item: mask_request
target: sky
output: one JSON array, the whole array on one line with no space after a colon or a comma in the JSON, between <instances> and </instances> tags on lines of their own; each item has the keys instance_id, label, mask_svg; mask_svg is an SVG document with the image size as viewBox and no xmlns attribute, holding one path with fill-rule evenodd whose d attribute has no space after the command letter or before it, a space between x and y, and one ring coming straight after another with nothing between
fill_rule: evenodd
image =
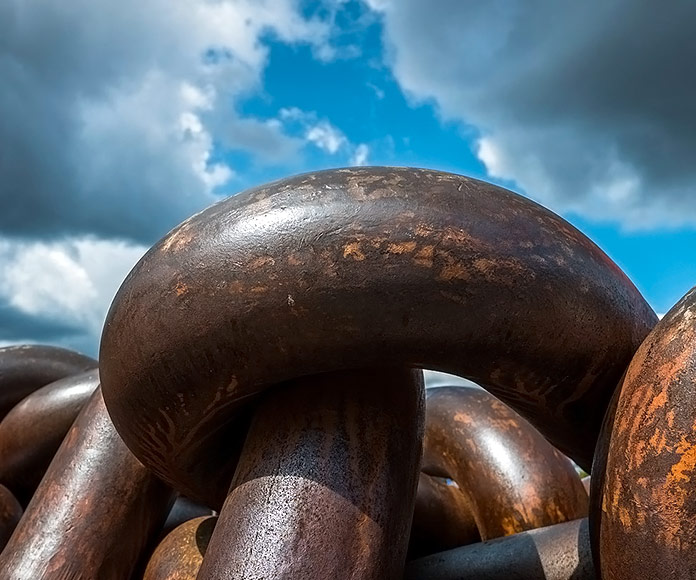
<instances>
[{"instance_id":1,"label":"sky","mask_svg":"<svg viewBox=\"0 0 696 580\"><path fill-rule=\"evenodd\" d=\"M664 313L696 283L696 91L695 2L677 0L664 7L645 0L491 0L483 3L466 0L330 0L307 2L292 0L32 0L3 0L0 11L0 344L53 343L96 355L104 316L120 283L141 255L180 221L217 200L271 180L301 172L351 165L408 165L450 171L498 183L542 203L581 229L619 264L658 313Z\"/></svg>"}]
</instances>

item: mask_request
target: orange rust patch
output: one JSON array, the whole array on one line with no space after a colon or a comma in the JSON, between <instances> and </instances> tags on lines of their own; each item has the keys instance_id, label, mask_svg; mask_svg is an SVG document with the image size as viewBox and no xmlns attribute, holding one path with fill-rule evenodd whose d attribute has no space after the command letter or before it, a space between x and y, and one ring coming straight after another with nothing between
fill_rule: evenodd
<instances>
[{"instance_id":1,"label":"orange rust patch","mask_svg":"<svg viewBox=\"0 0 696 580\"><path fill-rule=\"evenodd\" d=\"M418 224L415 229L416 236L417 235L422 237L426 237L431 236L434 230L430 225L424 224Z\"/></svg>"},{"instance_id":2,"label":"orange rust patch","mask_svg":"<svg viewBox=\"0 0 696 580\"><path fill-rule=\"evenodd\" d=\"M177 296L181 296L185 294L189 291L187 285L180 281L178 281L175 287L175 291L177 295Z\"/></svg>"},{"instance_id":3,"label":"orange rust patch","mask_svg":"<svg viewBox=\"0 0 696 580\"><path fill-rule=\"evenodd\" d=\"M236 376L232 375L228 384L226 388L227 393L232 393L238 386L238 380Z\"/></svg>"},{"instance_id":4,"label":"orange rust patch","mask_svg":"<svg viewBox=\"0 0 696 580\"><path fill-rule=\"evenodd\" d=\"M250 291L253 293L259 294L260 293L264 293L268 291L268 288L263 286L255 286L250 289Z\"/></svg>"},{"instance_id":5,"label":"orange rust patch","mask_svg":"<svg viewBox=\"0 0 696 580\"><path fill-rule=\"evenodd\" d=\"M664 432L656 430L651 437L649 441L650 445L654 450L656 454L661 453L665 448L667 443L667 439Z\"/></svg>"},{"instance_id":6,"label":"orange rust patch","mask_svg":"<svg viewBox=\"0 0 696 580\"><path fill-rule=\"evenodd\" d=\"M480 239L474 237L466 231L462 229L446 229L442 235L442 241L452 242L460 247L465 246L471 248L482 248L484 245Z\"/></svg>"},{"instance_id":7,"label":"orange rust patch","mask_svg":"<svg viewBox=\"0 0 696 580\"><path fill-rule=\"evenodd\" d=\"M464 413L458 412L453 417L454 421L458 423L461 423L467 425L471 425L475 424L471 417Z\"/></svg>"},{"instance_id":8,"label":"orange rust patch","mask_svg":"<svg viewBox=\"0 0 696 580\"><path fill-rule=\"evenodd\" d=\"M479 258L473 262L473 268L482 274L489 278L494 278L503 282L511 283L514 282L515 278L524 272L525 268L516 260L509 259L493 260L486 258Z\"/></svg>"},{"instance_id":9,"label":"orange rust patch","mask_svg":"<svg viewBox=\"0 0 696 580\"><path fill-rule=\"evenodd\" d=\"M666 484L671 485L681 482L687 482L691 480L691 476L685 473L692 472L696 467L696 447L683 436L676 450L681 456L678 462L673 465L667 477Z\"/></svg>"},{"instance_id":10,"label":"orange rust patch","mask_svg":"<svg viewBox=\"0 0 696 580\"><path fill-rule=\"evenodd\" d=\"M246 286L238 280L234 280L234 281L229 282L227 286L230 292L239 293L245 292L246 290Z\"/></svg>"},{"instance_id":11,"label":"orange rust patch","mask_svg":"<svg viewBox=\"0 0 696 580\"><path fill-rule=\"evenodd\" d=\"M414 241L397 244L395 243L390 244L387 248L388 253L397 254L409 253L414 251L417 245L418 244Z\"/></svg>"},{"instance_id":12,"label":"orange rust patch","mask_svg":"<svg viewBox=\"0 0 696 580\"><path fill-rule=\"evenodd\" d=\"M426 245L413 256L413 261L416 265L431 268L433 265L434 245Z\"/></svg>"},{"instance_id":13,"label":"orange rust patch","mask_svg":"<svg viewBox=\"0 0 696 580\"><path fill-rule=\"evenodd\" d=\"M631 528L633 522L627 509L623 506L619 506L618 511L618 517L622 524L626 528Z\"/></svg>"},{"instance_id":14,"label":"orange rust patch","mask_svg":"<svg viewBox=\"0 0 696 580\"><path fill-rule=\"evenodd\" d=\"M458 262L454 262L443 267L438 276L438 280L448 281L453 279L464 280L470 278L470 273L464 265Z\"/></svg>"},{"instance_id":15,"label":"orange rust patch","mask_svg":"<svg viewBox=\"0 0 696 580\"><path fill-rule=\"evenodd\" d=\"M289 265L294 266L298 266L302 264L302 262L294 253L290 253L292 254L289 254L287 260Z\"/></svg>"},{"instance_id":16,"label":"orange rust patch","mask_svg":"<svg viewBox=\"0 0 696 580\"><path fill-rule=\"evenodd\" d=\"M347 244L344 246L343 255L344 258L351 257L357 261L361 261L365 260L365 256L360 247L360 242L353 242Z\"/></svg>"},{"instance_id":17,"label":"orange rust patch","mask_svg":"<svg viewBox=\"0 0 696 580\"><path fill-rule=\"evenodd\" d=\"M270 256L261 256L251 261L247 266L252 269L257 269L262 267L271 265L275 265L275 259Z\"/></svg>"},{"instance_id":18,"label":"orange rust patch","mask_svg":"<svg viewBox=\"0 0 696 580\"><path fill-rule=\"evenodd\" d=\"M501 527L505 535L511 535L523 531L523 529L520 525L518 521L512 516L505 516L501 522Z\"/></svg>"},{"instance_id":19,"label":"orange rust patch","mask_svg":"<svg viewBox=\"0 0 696 580\"><path fill-rule=\"evenodd\" d=\"M163 251L178 250L184 247L194 239L194 232L191 231L191 223L198 213L184 221L163 241L160 250Z\"/></svg>"},{"instance_id":20,"label":"orange rust patch","mask_svg":"<svg viewBox=\"0 0 696 580\"><path fill-rule=\"evenodd\" d=\"M667 404L667 396L666 389L663 389L656 395L650 403L647 409L647 415L654 415L657 410L663 407Z\"/></svg>"},{"instance_id":21,"label":"orange rust patch","mask_svg":"<svg viewBox=\"0 0 696 580\"><path fill-rule=\"evenodd\" d=\"M370 238L367 241L372 247L376 249L380 248L381 245L386 242L388 238L379 236L374 237Z\"/></svg>"}]
</instances>

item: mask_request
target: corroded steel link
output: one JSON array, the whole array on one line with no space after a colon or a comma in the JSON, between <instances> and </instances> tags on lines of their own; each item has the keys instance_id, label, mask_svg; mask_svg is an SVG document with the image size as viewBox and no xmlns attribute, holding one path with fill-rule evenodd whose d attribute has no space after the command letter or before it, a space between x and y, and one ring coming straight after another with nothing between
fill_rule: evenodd
<instances>
[{"instance_id":1,"label":"corroded steel link","mask_svg":"<svg viewBox=\"0 0 696 580\"><path fill-rule=\"evenodd\" d=\"M492 185L453 174L402 168L354 168L303 175L256 188L223 201L183 222L149 251L124 281L108 314L101 342L100 364L105 400L117 428L136 456L184 494L214 507L223 501L236 462L221 470L220 457L230 457L230 444L243 440L248 405L266 388L286 380L327 371L385 365L426 367L475 379L521 413L562 450L588 469L607 402L630 358L655 323L656 316L627 277L598 247L565 221L530 200Z\"/></svg>"},{"instance_id":2,"label":"corroded steel link","mask_svg":"<svg viewBox=\"0 0 696 580\"><path fill-rule=\"evenodd\" d=\"M21 517L23 512L22 507L11 491L4 486L0 484L0 551L2 551L9 540Z\"/></svg>"},{"instance_id":3,"label":"corroded steel link","mask_svg":"<svg viewBox=\"0 0 696 580\"><path fill-rule=\"evenodd\" d=\"M576 520L520 533L477 544L466 546L417 560L407 564L405 579L410 580L597 580L590 551L588 525L587 518Z\"/></svg>"},{"instance_id":4,"label":"corroded steel link","mask_svg":"<svg viewBox=\"0 0 696 580\"><path fill-rule=\"evenodd\" d=\"M196 580L212 534L217 520L215 516L206 516L193 519L181 524L168 534L155 550L148 563L142 580Z\"/></svg>"},{"instance_id":5,"label":"corroded steel link","mask_svg":"<svg viewBox=\"0 0 696 580\"><path fill-rule=\"evenodd\" d=\"M146 543L158 533L173 500L172 492L131 454L115 431L106 411L99 388L80 413L58 451L7 546L0 556L0 569L4 578L15 580L54 580L58 578L74 580L121 580L128 578Z\"/></svg>"},{"instance_id":6,"label":"corroded steel link","mask_svg":"<svg viewBox=\"0 0 696 580\"><path fill-rule=\"evenodd\" d=\"M99 385L98 369L92 370L59 380L33 392L12 409L0 423L0 482L10 488L22 504L26 505L29 501L59 447L82 408Z\"/></svg>"},{"instance_id":7,"label":"corroded steel link","mask_svg":"<svg viewBox=\"0 0 696 580\"><path fill-rule=\"evenodd\" d=\"M278 579L319 578L373 580L402 578L416 490L418 469L421 455L424 412L422 372L405 369L391 369L334 373L306 377L278 387L264 398L255 412L230 491L221 512L197 580L274 578Z\"/></svg>"},{"instance_id":8,"label":"corroded steel link","mask_svg":"<svg viewBox=\"0 0 696 580\"><path fill-rule=\"evenodd\" d=\"M474 519L471 507L457 486L447 484L445 480L420 473L409 545L409 558L411 559L481 541L480 535Z\"/></svg>"},{"instance_id":9,"label":"corroded steel link","mask_svg":"<svg viewBox=\"0 0 696 580\"><path fill-rule=\"evenodd\" d=\"M161 532L162 536L169 534L173 529L190 520L202 517L215 515L215 512L209 508L182 496L178 496L175 501L168 515Z\"/></svg>"},{"instance_id":10,"label":"corroded steel link","mask_svg":"<svg viewBox=\"0 0 696 580\"><path fill-rule=\"evenodd\" d=\"M4 417L13 407L33 391L57 380L95 368L99 365L96 360L73 351L56 347L36 345L17 346L0 348L0 418Z\"/></svg>"},{"instance_id":11,"label":"corroded steel link","mask_svg":"<svg viewBox=\"0 0 696 580\"><path fill-rule=\"evenodd\" d=\"M696 289L694 288L665 315L638 350L627 370L620 391L613 420L607 420L602 437L609 444L599 448L592 479L593 525L593 547L598 547L602 578L609 580L644 578L679 579L696 577L696 495L693 478L696 472L696 432L694 420L696 413ZM604 473L595 485L595 473Z\"/></svg>"},{"instance_id":12,"label":"corroded steel link","mask_svg":"<svg viewBox=\"0 0 696 580\"><path fill-rule=\"evenodd\" d=\"M427 390L423 464L421 468L424 472L447 477L455 481L470 507L482 539L486 540L588 516L588 497L572 463L549 443L535 428L506 405L482 389L470 387L440 387Z\"/></svg>"}]
</instances>

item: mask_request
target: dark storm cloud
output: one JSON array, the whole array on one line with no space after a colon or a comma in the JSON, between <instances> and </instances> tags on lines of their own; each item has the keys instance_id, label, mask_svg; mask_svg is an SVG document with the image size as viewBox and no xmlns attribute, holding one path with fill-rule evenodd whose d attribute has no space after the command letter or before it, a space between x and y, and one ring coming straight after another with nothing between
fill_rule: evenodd
<instances>
[{"instance_id":1,"label":"dark storm cloud","mask_svg":"<svg viewBox=\"0 0 696 580\"><path fill-rule=\"evenodd\" d=\"M220 157L219 146L242 150L261 163L277 163L295 155L302 144L284 134L282 125L237 116L234 99L259 89L267 52L260 35L273 31L280 40L322 46L328 35L327 23L303 19L294 0L274 0L266 4L247 0L229 2L166 0L103 2L69 0L65 2L5 0L0 5L0 236L51 237L86 234L151 243L182 220L216 200L215 193L235 175ZM204 56L213 46L227 56L214 62ZM234 183L224 193L235 192Z\"/></svg>"},{"instance_id":2,"label":"dark storm cloud","mask_svg":"<svg viewBox=\"0 0 696 580\"><path fill-rule=\"evenodd\" d=\"M369 3L384 11L387 41L395 74L402 86L416 98L434 98L445 116L457 118L478 128L482 136L479 153L492 175L515 180L531 195L561 210L577 211L588 216L618 220L629 226L696 224L696 79L692 64L696 62L695 3L687 0L660 4L643 0L595 0L576 2L549 0L472 2L437 0L433 2L373 0Z\"/></svg>"},{"instance_id":3,"label":"dark storm cloud","mask_svg":"<svg viewBox=\"0 0 696 580\"><path fill-rule=\"evenodd\" d=\"M0 341L17 342L30 338L34 341L49 343L73 339L84 333L79 326L46 317L35 316L21 312L8 304L0 302Z\"/></svg>"},{"instance_id":4,"label":"dark storm cloud","mask_svg":"<svg viewBox=\"0 0 696 580\"><path fill-rule=\"evenodd\" d=\"M157 55L142 33L142 23L134 22L130 38L120 36L119 18L113 19L116 29L110 33L106 27L114 10L101 6L102 14L79 3L21 3L10 0L0 6L0 233L44 238L64 233L96 233L151 242L181 220L211 201L201 179L197 177L186 154L195 155L195 148L177 143L175 131L157 141L156 125L167 121L176 122L177 95L166 95L166 89L176 90L176 83L167 84L167 78L153 79L148 88L148 69ZM128 82L143 82L143 87L128 89ZM160 110L153 110L152 103L161 98Z\"/></svg>"}]
</instances>

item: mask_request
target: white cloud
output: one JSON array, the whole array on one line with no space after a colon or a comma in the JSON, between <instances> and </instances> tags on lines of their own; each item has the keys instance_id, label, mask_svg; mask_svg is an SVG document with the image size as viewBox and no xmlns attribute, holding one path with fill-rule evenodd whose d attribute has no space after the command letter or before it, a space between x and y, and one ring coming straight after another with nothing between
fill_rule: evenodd
<instances>
[{"instance_id":1,"label":"white cloud","mask_svg":"<svg viewBox=\"0 0 696 580\"><path fill-rule=\"evenodd\" d=\"M0 259L3 275L0 279L0 300L17 311L30 317L48 320L80 331L73 346L95 353L105 315L116 291L127 274L147 249L143 246L86 238L73 238L54 242L21 242L5 239L0 240Z\"/></svg>"},{"instance_id":2,"label":"white cloud","mask_svg":"<svg viewBox=\"0 0 696 580\"><path fill-rule=\"evenodd\" d=\"M8 0L0 4L0 117L0 142L5 146L0 161L0 200L5 208L0 218L0 231L32 235L59 235L81 232L152 241L184 218L213 201L212 192L234 177L234 168L217 159L216 146L244 149L260 161L276 162L297 152L298 144L283 134L282 126L238 117L235 107L236 100L259 89L269 52L261 38L269 32L282 41L310 43L317 51L329 44L331 22L303 16L297 0L126 0L116 3L69 0L65 2ZM320 143L332 148L335 142L326 137Z\"/></svg>"},{"instance_id":3,"label":"white cloud","mask_svg":"<svg viewBox=\"0 0 696 580\"><path fill-rule=\"evenodd\" d=\"M692 161L696 153L696 77L685 73L686 65L696 57L696 41L691 24L696 16L696 3L674 2L668 11L656 12L653 5L626 0L561 3L550 0L471 2L441 0L425 3L414 0L366 0L383 18L389 63L404 92L415 102L433 101L442 117L457 120L481 132L476 151L492 177L516 182L526 193L559 212L575 212L592 218L614 220L630 228L696 224L696 168Z\"/></svg>"},{"instance_id":4,"label":"white cloud","mask_svg":"<svg viewBox=\"0 0 696 580\"><path fill-rule=\"evenodd\" d=\"M333 154L337 153L339 150L347 141L344 135L336 128L327 122L322 121L311 127L307 131L306 136L307 140L313 143L318 147L328 153Z\"/></svg>"},{"instance_id":5,"label":"white cloud","mask_svg":"<svg viewBox=\"0 0 696 580\"><path fill-rule=\"evenodd\" d=\"M350 162L352 166L363 166L367 165L369 152L369 148L367 144L361 143L356 147Z\"/></svg>"},{"instance_id":6,"label":"white cloud","mask_svg":"<svg viewBox=\"0 0 696 580\"><path fill-rule=\"evenodd\" d=\"M342 131L327 120L319 118L316 112L310 111L304 111L296 107L280 109L278 117L278 121L286 126L291 131L299 132L305 141L331 155L335 155L339 153L350 153L351 164L358 165L363 165L369 151L366 144L353 145ZM363 163L353 163L356 158L359 162L362 158Z\"/></svg>"}]
</instances>

